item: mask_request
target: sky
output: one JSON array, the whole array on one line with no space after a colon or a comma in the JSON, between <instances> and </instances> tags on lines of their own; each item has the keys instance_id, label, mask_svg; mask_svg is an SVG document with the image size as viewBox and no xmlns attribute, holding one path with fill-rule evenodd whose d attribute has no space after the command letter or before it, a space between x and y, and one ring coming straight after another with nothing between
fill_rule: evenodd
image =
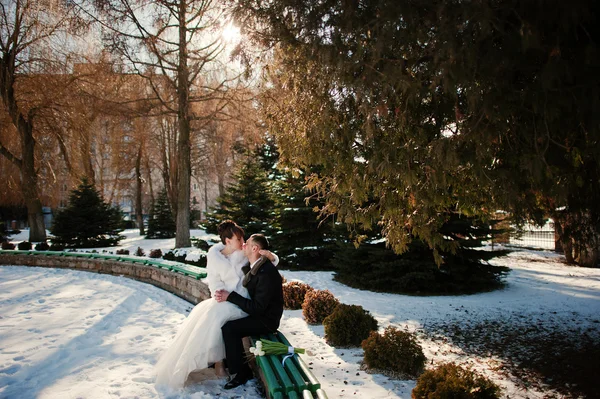
<instances>
[{"instance_id":1,"label":"sky","mask_svg":"<svg viewBox=\"0 0 600 399\"><path fill-rule=\"evenodd\" d=\"M102 275L81 271L19 266L0 266L0 398L13 398L262 398L255 380L232 391L222 391L223 380L209 380L191 384L181 391L157 391L153 381L153 367L159 355L166 349L192 307L189 303L156 287L119 276ZM334 281L332 272L281 271L287 281L302 281L317 289L329 289L342 303L362 305L378 320L380 330L391 325L417 333L430 367L450 361L471 367L500 385L506 398L544 398L554 393L542 385L524 386L517 377L500 366L504 360L491 355L469 355L450 339L442 339L434 333L449 327L466 329L485 323L504 323L514 326L534 323L551 331L574 329L597 332L600 320L600 270L565 266L560 257L549 251L519 250L492 263L511 267L505 289L476 295L422 297L369 292L348 287ZM325 343L323 325L307 325L300 310L285 310L280 329L293 344L311 351L314 356L302 355L330 398L350 397L373 398L409 398L416 381L391 379L381 374L368 374L361 367L363 353L361 348L334 348ZM134 230L127 230L125 239L118 248L167 250L174 246L174 240L146 240ZM195 230L191 236L208 238L203 231ZM16 236L11 241L18 242L26 237Z\"/></svg>"}]
</instances>

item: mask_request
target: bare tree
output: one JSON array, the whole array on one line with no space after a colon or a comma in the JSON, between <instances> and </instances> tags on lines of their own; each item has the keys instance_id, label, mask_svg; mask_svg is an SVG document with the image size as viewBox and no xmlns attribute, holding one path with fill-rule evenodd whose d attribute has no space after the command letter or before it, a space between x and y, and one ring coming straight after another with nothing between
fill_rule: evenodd
<instances>
[{"instance_id":1,"label":"bare tree","mask_svg":"<svg viewBox=\"0 0 600 399\"><path fill-rule=\"evenodd\" d=\"M151 92L149 96L155 98L158 111L176 119L176 174L164 178L173 185L165 187L175 205L176 223L176 247L189 246L191 163L191 149L195 134L201 134L202 128L192 126L208 122L221 112L229 100L228 91L239 79L240 74L228 71L223 61L225 44L219 32L227 22L225 12L220 2L212 0L159 0L151 2L144 0L107 0L99 3L89 0L80 0L79 6L104 27L105 36L111 48L123 57L125 64L138 74L146 78ZM191 107L195 103L210 103L212 107ZM203 115L194 111L201 110Z\"/></svg>"},{"instance_id":2,"label":"bare tree","mask_svg":"<svg viewBox=\"0 0 600 399\"><path fill-rule=\"evenodd\" d=\"M235 147L243 143L253 145L261 140L261 128L258 121L257 110L253 104L254 93L244 89L232 91L234 101L224 107L219 117L213 118L210 122L202 126L203 134L194 144L192 155L192 169L195 176L204 176L203 182L212 181L217 183L219 197L224 195L227 179L237 159Z\"/></svg>"},{"instance_id":3,"label":"bare tree","mask_svg":"<svg viewBox=\"0 0 600 399\"><path fill-rule=\"evenodd\" d=\"M47 74L63 70L64 65L57 57L65 57L65 38L78 27L78 19L71 4L34 0L3 0L0 6L0 94L3 110L8 116L17 133L18 148L13 148L0 141L0 153L18 168L20 180L20 188L28 213L31 241L43 241L46 237L38 179L38 165L36 165L36 130L43 120L56 111L53 97L47 93L63 90L63 95L71 83L63 77L51 77ZM44 78L34 79L44 74ZM57 40L62 40L61 47Z\"/></svg>"}]
</instances>

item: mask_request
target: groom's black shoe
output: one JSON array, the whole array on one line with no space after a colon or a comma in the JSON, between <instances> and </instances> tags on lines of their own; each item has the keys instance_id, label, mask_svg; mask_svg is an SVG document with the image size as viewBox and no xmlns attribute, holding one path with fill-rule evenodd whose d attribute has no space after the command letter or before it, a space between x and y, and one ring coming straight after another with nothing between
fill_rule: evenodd
<instances>
[{"instance_id":1,"label":"groom's black shoe","mask_svg":"<svg viewBox=\"0 0 600 399\"><path fill-rule=\"evenodd\" d=\"M252 376L251 374L242 373L238 373L228 382L224 385L224 389L229 390L229 389L233 389L239 386L244 384L253 377Z\"/></svg>"}]
</instances>

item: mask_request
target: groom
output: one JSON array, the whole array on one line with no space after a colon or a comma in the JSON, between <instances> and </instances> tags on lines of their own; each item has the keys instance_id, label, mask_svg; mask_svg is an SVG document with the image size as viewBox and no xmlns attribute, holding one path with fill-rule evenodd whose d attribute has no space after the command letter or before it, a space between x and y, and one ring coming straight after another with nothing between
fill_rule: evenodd
<instances>
[{"instance_id":1,"label":"groom","mask_svg":"<svg viewBox=\"0 0 600 399\"><path fill-rule=\"evenodd\" d=\"M273 264L258 252L262 249L268 249L268 242L265 236L261 234L254 234L246 242L243 249L250 262L250 271L246 273L242 284L247 288L250 295L250 299L245 298L237 293L220 290L215 293L215 299L219 302L228 301L234 304L247 313L248 317L227 322L222 328L226 351L226 355L229 371L233 378L225 384L224 389L232 389L245 383L252 378L252 372L245 360L242 339L245 337L277 332L283 312L283 303L282 280L278 271Z\"/></svg>"}]
</instances>

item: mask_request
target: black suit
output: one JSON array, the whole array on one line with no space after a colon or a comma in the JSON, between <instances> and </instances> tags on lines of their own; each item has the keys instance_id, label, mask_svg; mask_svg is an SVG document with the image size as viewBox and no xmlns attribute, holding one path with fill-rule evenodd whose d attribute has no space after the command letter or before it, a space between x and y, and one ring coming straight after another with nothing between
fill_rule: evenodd
<instances>
[{"instance_id":1,"label":"black suit","mask_svg":"<svg viewBox=\"0 0 600 399\"><path fill-rule=\"evenodd\" d=\"M227 300L239 307L249 315L248 317L228 322L222 327L222 331L226 350L226 355L229 371L232 375L237 373L250 375L251 371L244 363L244 351L242 341L244 337L275 332L279 326L281 317L283 313L283 297L281 276L275 266L268 259L260 268L256 274L251 276L246 286L249 292L250 299L245 298L234 291L230 293Z\"/></svg>"}]
</instances>

